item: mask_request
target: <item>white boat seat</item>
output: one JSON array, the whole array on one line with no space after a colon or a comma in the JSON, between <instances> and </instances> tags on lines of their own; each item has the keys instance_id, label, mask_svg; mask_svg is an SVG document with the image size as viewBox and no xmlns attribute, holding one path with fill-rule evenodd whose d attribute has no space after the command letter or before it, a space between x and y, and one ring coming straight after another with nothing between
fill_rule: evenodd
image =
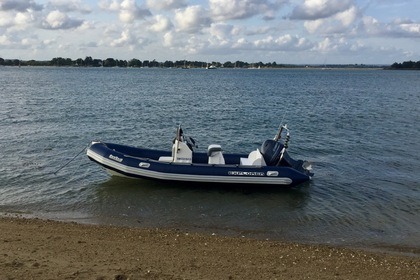
<instances>
[{"instance_id":1,"label":"white boat seat","mask_svg":"<svg viewBox=\"0 0 420 280\"><path fill-rule=\"evenodd\" d=\"M257 150L253 151L249 154L247 158L240 158L240 165L251 166L266 166L265 160L264 160L263 156L259 150L258 148Z\"/></svg>"},{"instance_id":2,"label":"white boat seat","mask_svg":"<svg viewBox=\"0 0 420 280\"><path fill-rule=\"evenodd\" d=\"M207 155L208 153L208 164L225 164L225 161L222 153L222 149L220 145L214 144L212 144L208 146Z\"/></svg>"}]
</instances>

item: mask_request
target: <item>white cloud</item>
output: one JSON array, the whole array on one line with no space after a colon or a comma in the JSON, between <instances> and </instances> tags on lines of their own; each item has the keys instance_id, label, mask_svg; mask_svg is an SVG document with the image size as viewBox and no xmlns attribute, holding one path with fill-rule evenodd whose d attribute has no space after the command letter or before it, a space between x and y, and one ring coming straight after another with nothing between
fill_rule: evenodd
<instances>
[{"instance_id":1,"label":"white cloud","mask_svg":"<svg viewBox=\"0 0 420 280\"><path fill-rule=\"evenodd\" d=\"M232 19L243 19L252 17L260 14L265 15L265 19L272 19L274 16L273 11L277 11L281 7L288 1L280 0L276 1L264 0L232 0L228 1L224 0L209 0L210 11L212 16L216 19L222 21Z\"/></svg>"},{"instance_id":2,"label":"white cloud","mask_svg":"<svg viewBox=\"0 0 420 280\"><path fill-rule=\"evenodd\" d=\"M68 13L69 12L78 12L84 14L88 14L92 12L92 10L88 5L84 3L80 0L49 0L47 7L50 9L55 10L59 10L59 11Z\"/></svg>"},{"instance_id":3,"label":"white cloud","mask_svg":"<svg viewBox=\"0 0 420 280\"><path fill-rule=\"evenodd\" d=\"M303 4L296 6L293 10L290 16L291 19L306 20L316 20L330 17L337 14L345 11L351 8L354 4L354 0L305 0Z\"/></svg>"},{"instance_id":4,"label":"white cloud","mask_svg":"<svg viewBox=\"0 0 420 280\"><path fill-rule=\"evenodd\" d=\"M57 10L50 12L45 19L42 24L43 28L48 29L67 29L76 28L82 25L83 24L83 20L72 19L65 14Z\"/></svg>"},{"instance_id":5,"label":"white cloud","mask_svg":"<svg viewBox=\"0 0 420 280\"><path fill-rule=\"evenodd\" d=\"M373 17L369 16L364 16L362 19L361 28L367 33L372 35L381 33L381 25L378 20Z\"/></svg>"},{"instance_id":6,"label":"white cloud","mask_svg":"<svg viewBox=\"0 0 420 280\"><path fill-rule=\"evenodd\" d=\"M399 24L400 29L407 34L411 34L416 37L420 37L420 23L403 23Z\"/></svg>"},{"instance_id":7,"label":"white cloud","mask_svg":"<svg viewBox=\"0 0 420 280\"><path fill-rule=\"evenodd\" d=\"M98 7L103 10L109 11L116 12L119 10L120 4L118 0L114 0L110 1L106 0L100 0L98 3Z\"/></svg>"},{"instance_id":8,"label":"white cloud","mask_svg":"<svg viewBox=\"0 0 420 280\"><path fill-rule=\"evenodd\" d=\"M417 41L420 37L420 24L415 14L420 2L411 0L396 3L391 0L369 0L369 5L360 0L182 0L104 0L94 1L72 0L0 0L0 51L3 57L20 57L24 59L47 59L54 55L81 57L94 54L98 56L113 56L117 58L148 57L170 59L184 59L245 60L250 57L261 56L261 59L278 60L279 53L291 63L297 63L311 56L315 58L318 53L336 55L337 61L354 62L353 58L368 54L367 60L381 62L390 57L396 58L411 55L412 59L420 55ZM65 28L66 32L66 41L59 37ZM61 46L59 50L59 42L72 42ZM119 47L123 47L128 51L120 52ZM380 46L389 46L386 50ZM141 55L136 51L142 49Z\"/></svg>"},{"instance_id":9,"label":"white cloud","mask_svg":"<svg viewBox=\"0 0 420 280\"><path fill-rule=\"evenodd\" d=\"M14 22L18 25L25 25L30 23L34 21L34 20L33 16L29 13L26 13L18 12L15 17Z\"/></svg>"},{"instance_id":10,"label":"white cloud","mask_svg":"<svg viewBox=\"0 0 420 280\"><path fill-rule=\"evenodd\" d=\"M304 22L304 26L309 33L314 33L318 32L322 34L339 34L344 33L351 34L352 30L353 24L357 22L359 18L359 11L356 6L350 6L347 10L337 13L332 16L328 18L321 18L314 20L309 20Z\"/></svg>"},{"instance_id":11,"label":"white cloud","mask_svg":"<svg viewBox=\"0 0 420 280\"><path fill-rule=\"evenodd\" d=\"M127 44L133 43L133 40L131 39L131 35L129 31L128 30L124 30L121 34L120 38L116 39L111 42L111 46L114 47L121 47L126 45Z\"/></svg>"},{"instance_id":12,"label":"white cloud","mask_svg":"<svg viewBox=\"0 0 420 280\"><path fill-rule=\"evenodd\" d=\"M187 0L147 0L146 2L148 7L151 9L164 10L169 10L186 7L188 4Z\"/></svg>"},{"instance_id":13,"label":"white cloud","mask_svg":"<svg viewBox=\"0 0 420 280\"><path fill-rule=\"evenodd\" d=\"M121 8L119 16L120 20L126 23L130 23L137 19L141 19L147 16L151 15L150 11L146 9L142 9L138 7L135 0L123 0L121 4Z\"/></svg>"},{"instance_id":14,"label":"white cloud","mask_svg":"<svg viewBox=\"0 0 420 280\"><path fill-rule=\"evenodd\" d=\"M136 20L143 19L151 15L151 13L148 9L140 8L137 4L135 0L122 0L124 1L112 0L113 1L101 0L98 5L101 9L113 12L117 12L119 16L120 21L124 23L132 23Z\"/></svg>"},{"instance_id":15,"label":"white cloud","mask_svg":"<svg viewBox=\"0 0 420 280\"><path fill-rule=\"evenodd\" d=\"M332 53L346 55L357 55L363 52L371 52L372 50L366 47L364 43L358 40L354 42L350 41L344 37L340 37L334 38L328 37L320 41L314 46L313 51L325 54L327 53L332 54Z\"/></svg>"},{"instance_id":16,"label":"white cloud","mask_svg":"<svg viewBox=\"0 0 420 280\"><path fill-rule=\"evenodd\" d=\"M347 27L354 23L356 20L358 16L358 9L355 7L357 6L350 6L349 9L346 10L336 14L335 17L336 20L340 21L343 27Z\"/></svg>"},{"instance_id":17,"label":"white cloud","mask_svg":"<svg viewBox=\"0 0 420 280\"><path fill-rule=\"evenodd\" d=\"M76 29L82 31L90 30L94 30L96 29L95 26L96 23L93 21L85 21Z\"/></svg>"},{"instance_id":18,"label":"white cloud","mask_svg":"<svg viewBox=\"0 0 420 280\"><path fill-rule=\"evenodd\" d=\"M0 46L7 46L11 45L11 42L9 38L7 38L9 37L5 35L1 35L0 38Z\"/></svg>"},{"instance_id":19,"label":"white cloud","mask_svg":"<svg viewBox=\"0 0 420 280\"><path fill-rule=\"evenodd\" d=\"M146 39L141 37L135 32L135 28L129 29L131 28L126 28L119 34L119 38L115 39L114 39L110 42L110 46L113 47L118 47L116 48L124 47L128 48L130 50L134 50L140 48L142 48L150 42Z\"/></svg>"},{"instance_id":20,"label":"white cloud","mask_svg":"<svg viewBox=\"0 0 420 280\"><path fill-rule=\"evenodd\" d=\"M333 50L336 49L337 46L333 44L330 38L325 38L324 40L320 41L314 49L322 53L324 52L328 52Z\"/></svg>"},{"instance_id":21,"label":"white cloud","mask_svg":"<svg viewBox=\"0 0 420 280\"><path fill-rule=\"evenodd\" d=\"M165 32L169 30L173 27L173 25L169 19L169 18L166 17L161 15L158 15L154 17L150 26L149 29L150 30L154 32Z\"/></svg>"},{"instance_id":22,"label":"white cloud","mask_svg":"<svg viewBox=\"0 0 420 280\"><path fill-rule=\"evenodd\" d=\"M316 19L318 20L306 21L304 22L304 26L309 33L314 33L318 30L322 28L320 28L324 23L325 21L322 19Z\"/></svg>"},{"instance_id":23,"label":"white cloud","mask_svg":"<svg viewBox=\"0 0 420 280\"><path fill-rule=\"evenodd\" d=\"M175 44L174 45L175 39L174 41L175 36L173 32L168 32L164 34L163 39L163 45L164 47L168 47L170 48L174 46Z\"/></svg>"},{"instance_id":24,"label":"white cloud","mask_svg":"<svg viewBox=\"0 0 420 280\"><path fill-rule=\"evenodd\" d=\"M181 31L192 33L198 32L204 27L209 26L211 22L210 17L206 16L207 12L202 6L197 5L193 6L190 6L184 9L176 9L175 20L177 28Z\"/></svg>"},{"instance_id":25,"label":"white cloud","mask_svg":"<svg viewBox=\"0 0 420 280\"><path fill-rule=\"evenodd\" d=\"M276 38L271 36L258 40L254 42L255 47L259 49L266 49L276 51L297 51L311 48L312 46L308 40L295 35L286 34Z\"/></svg>"},{"instance_id":26,"label":"white cloud","mask_svg":"<svg viewBox=\"0 0 420 280\"><path fill-rule=\"evenodd\" d=\"M195 36L191 36L187 41L187 43L184 49L185 51L186 52L190 54L195 54L199 52L205 48L206 47L206 43L201 39Z\"/></svg>"},{"instance_id":27,"label":"white cloud","mask_svg":"<svg viewBox=\"0 0 420 280\"><path fill-rule=\"evenodd\" d=\"M252 43L249 42L246 38L242 37L233 42L232 47L235 49L252 49Z\"/></svg>"},{"instance_id":28,"label":"white cloud","mask_svg":"<svg viewBox=\"0 0 420 280\"><path fill-rule=\"evenodd\" d=\"M12 13L4 12L0 11L0 28L3 27L8 27L14 24L14 18Z\"/></svg>"},{"instance_id":29,"label":"white cloud","mask_svg":"<svg viewBox=\"0 0 420 280\"><path fill-rule=\"evenodd\" d=\"M412 38L420 38L420 23L417 23L410 20L406 20L398 19L390 23L382 23L373 17L368 16L364 16L362 20L361 26L361 30L372 36L385 37L397 37L397 38L401 37Z\"/></svg>"},{"instance_id":30,"label":"white cloud","mask_svg":"<svg viewBox=\"0 0 420 280\"><path fill-rule=\"evenodd\" d=\"M215 37L221 40L226 38L230 38L234 33L235 29L233 25L222 23L214 23L210 25L209 31L210 35Z\"/></svg>"},{"instance_id":31,"label":"white cloud","mask_svg":"<svg viewBox=\"0 0 420 280\"><path fill-rule=\"evenodd\" d=\"M25 12L29 10L39 11L43 9L43 6L35 3L35 1L31 0L4 0L0 1L0 11L14 11Z\"/></svg>"},{"instance_id":32,"label":"white cloud","mask_svg":"<svg viewBox=\"0 0 420 280\"><path fill-rule=\"evenodd\" d=\"M14 32L24 30L29 27L31 27L31 24L36 23L36 17L34 12L30 10L31 11L23 12L10 11L4 12L5 11L0 11L0 27L7 28L9 32Z\"/></svg>"}]
</instances>

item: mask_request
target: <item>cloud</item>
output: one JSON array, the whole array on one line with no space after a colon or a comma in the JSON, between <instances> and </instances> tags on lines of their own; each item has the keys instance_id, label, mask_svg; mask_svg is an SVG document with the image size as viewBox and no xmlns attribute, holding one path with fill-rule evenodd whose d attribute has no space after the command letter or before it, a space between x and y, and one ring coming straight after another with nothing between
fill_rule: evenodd
<instances>
[{"instance_id":1,"label":"cloud","mask_svg":"<svg viewBox=\"0 0 420 280\"><path fill-rule=\"evenodd\" d=\"M319 32L323 34L335 34L346 33L351 34L351 29L353 25L359 18L359 11L356 6L350 6L347 10L337 13L332 16L328 18L321 18L314 20L309 20L304 22L304 26L309 33L314 33Z\"/></svg>"},{"instance_id":2,"label":"cloud","mask_svg":"<svg viewBox=\"0 0 420 280\"><path fill-rule=\"evenodd\" d=\"M252 17L263 13L265 19L273 19L274 17L273 12L278 10L281 7L288 1L284 0L273 1L265 0L232 0L228 1L222 0L209 0L210 11L212 16L216 19L221 21L233 19L244 19Z\"/></svg>"},{"instance_id":3,"label":"cloud","mask_svg":"<svg viewBox=\"0 0 420 280\"><path fill-rule=\"evenodd\" d=\"M164 47L168 47L170 48L174 46L174 42L175 36L173 32L168 32L164 34L163 39L163 45Z\"/></svg>"},{"instance_id":4,"label":"cloud","mask_svg":"<svg viewBox=\"0 0 420 280\"><path fill-rule=\"evenodd\" d=\"M76 28L82 25L83 24L83 20L73 19L69 17L64 13L61 12L57 10L50 12L42 23L42 27L45 29L69 29Z\"/></svg>"},{"instance_id":5,"label":"cloud","mask_svg":"<svg viewBox=\"0 0 420 280\"><path fill-rule=\"evenodd\" d=\"M151 12L147 9L140 8L137 4L135 0L125 0L121 1L113 0L111 1L103 0L99 2L99 7L102 9L118 13L120 21L127 23L132 23L136 20L143 19L146 17L151 16Z\"/></svg>"},{"instance_id":6,"label":"cloud","mask_svg":"<svg viewBox=\"0 0 420 280\"><path fill-rule=\"evenodd\" d=\"M347 54L354 55L358 55L364 53L362 52L370 53L374 51L373 49L369 48L362 42L358 40L354 42L348 40L344 37L340 37L334 38L328 37L318 42L313 48L313 51L320 53L330 53L330 54L334 53L343 55Z\"/></svg>"},{"instance_id":7,"label":"cloud","mask_svg":"<svg viewBox=\"0 0 420 280\"><path fill-rule=\"evenodd\" d=\"M0 36L0 47L1 47L5 49L14 49L25 50L30 49L37 45L38 40L37 36L26 37L21 39L17 36L9 34L10 35L4 35Z\"/></svg>"},{"instance_id":8,"label":"cloud","mask_svg":"<svg viewBox=\"0 0 420 280\"><path fill-rule=\"evenodd\" d=\"M312 48L312 44L308 40L304 38L300 38L299 36L295 35L286 34L276 38L271 36L261 39L254 41L254 46L258 49L263 49L275 51L299 51Z\"/></svg>"},{"instance_id":9,"label":"cloud","mask_svg":"<svg viewBox=\"0 0 420 280\"><path fill-rule=\"evenodd\" d=\"M29 10L24 12L16 11L0 11L0 28L2 27L6 28L10 33L13 29L14 32L18 30L23 30L31 26L32 23L36 23L37 19L37 14L40 14L31 10Z\"/></svg>"},{"instance_id":10,"label":"cloud","mask_svg":"<svg viewBox=\"0 0 420 280\"><path fill-rule=\"evenodd\" d=\"M144 47L144 46L149 44L149 40L145 38L136 35L136 31L135 33L132 29L127 28L120 33L120 37L111 41L110 44L111 47L126 47L130 50L133 50L140 47Z\"/></svg>"},{"instance_id":11,"label":"cloud","mask_svg":"<svg viewBox=\"0 0 420 280\"><path fill-rule=\"evenodd\" d=\"M154 32L165 32L169 30L173 27L173 25L169 19L169 18L166 17L161 15L158 15L154 17L150 26L149 29L150 30Z\"/></svg>"},{"instance_id":12,"label":"cloud","mask_svg":"<svg viewBox=\"0 0 420 280\"><path fill-rule=\"evenodd\" d=\"M147 0L146 2L148 7L151 9L164 10L170 10L174 9L183 8L187 6L188 4L187 0Z\"/></svg>"},{"instance_id":13,"label":"cloud","mask_svg":"<svg viewBox=\"0 0 420 280\"><path fill-rule=\"evenodd\" d=\"M69 12L78 12L84 14L88 14L92 12L91 8L90 7L79 0L50 0L47 5L48 8L52 10L58 10L62 12L68 13Z\"/></svg>"},{"instance_id":14,"label":"cloud","mask_svg":"<svg viewBox=\"0 0 420 280\"><path fill-rule=\"evenodd\" d=\"M15 23L19 25L24 25L29 23L33 21L33 20L30 14L28 13L24 13L18 12L15 17Z\"/></svg>"},{"instance_id":15,"label":"cloud","mask_svg":"<svg viewBox=\"0 0 420 280\"><path fill-rule=\"evenodd\" d=\"M232 38L237 31L235 27L233 25L222 23L213 23L205 32L211 35L207 38L209 43L209 47L213 47L215 46L219 47L224 45L229 44Z\"/></svg>"},{"instance_id":16,"label":"cloud","mask_svg":"<svg viewBox=\"0 0 420 280\"><path fill-rule=\"evenodd\" d=\"M35 3L33 0L2 0L0 3L0 11L14 11L25 12L29 10L39 11L43 9L43 6Z\"/></svg>"},{"instance_id":17,"label":"cloud","mask_svg":"<svg viewBox=\"0 0 420 280\"><path fill-rule=\"evenodd\" d=\"M200 31L204 27L210 26L211 22L210 17L206 16L207 12L202 6L197 5L193 6L190 6L184 9L176 9L175 19L176 25L179 31L182 31L190 33L194 33Z\"/></svg>"},{"instance_id":18,"label":"cloud","mask_svg":"<svg viewBox=\"0 0 420 280\"><path fill-rule=\"evenodd\" d=\"M187 54L191 54L201 52L208 42L193 34L177 33L174 29L164 34L163 39L163 46L168 49L176 50L177 54L181 53L183 55ZM181 58L176 58L179 59Z\"/></svg>"},{"instance_id":19,"label":"cloud","mask_svg":"<svg viewBox=\"0 0 420 280\"><path fill-rule=\"evenodd\" d=\"M396 23L396 24L399 28L403 34L407 35L411 35L412 37L420 37L420 23L408 22L404 22L402 23Z\"/></svg>"},{"instance_id":20,"label":"cloud","mask_svg":"<svg viewBox=\"0 0 420 280\"><path fill-rule=\"evenodd\" d=\"M316 20L330 17L343 12L351 8L354 4L354 0L305 0L303 4L296 6L289 17L290 19L305 20Z\"/></svg>"},{"instance_id":21,"label":"cloud","mask_svg":"<svg viewBox=\"0 0 420 280\"><path fill-rule=\"evenodd\" d=\"M135 42L132 38L132 37L129 31L128 30L124 30L119 38L112 41L111 44L112 47L122 47L126 45L134 44Z\"/></svg>"},{"instance_id":22,"label":"cloud","mask_svg":"<svg viewBox=\"0 0 420 280\"><path fill-rule=\"evenodd\" d=\"M0 38L0 46L9 46L13 43L11 42L9 37L5 35L1 35Z\"/></svg>"},{"instance_id":23,"label":"cloud","mask_svg":"<svg viewBox=\"0 0 420 280\"><path fill-rule=\"evenodd\" d=\"M8 27L13 25L14 23L14 18L12 13L4 12L0 11L0 27Z\"/></svg>"},{"instance_id":24,"label":"cloud","mask_svg":"<svg viewBox=\"0 0 420 280\"><path fill-rule=\"evenodd\" d=\"M210 25L209 31L210 35L219 39L222 40L226 38L231 38L234 34L236 29L235 29L233 25L222 23L214 23Z\"/></svg>"},{"instance_id":25,"label":"cloud","mask_svg":"<svg viewBox=\"0 0 420 280\"><path fill-rule=\"evenodd\" d=\"M394 37L398 38L402 37L411 38L420 38L420 24L406 19L397 19L390 23L381 23L373 17L365 16L362 20L360 28L362 32L372 36L383 37Z\"/></svg>"}]
</instances>

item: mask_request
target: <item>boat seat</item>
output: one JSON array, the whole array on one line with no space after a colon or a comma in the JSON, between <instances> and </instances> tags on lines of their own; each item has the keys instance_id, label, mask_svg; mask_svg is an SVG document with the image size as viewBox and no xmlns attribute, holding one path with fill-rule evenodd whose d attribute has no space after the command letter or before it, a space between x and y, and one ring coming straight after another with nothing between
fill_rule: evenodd
<instances>
[{"instance_id":1,"label":"boat seat","mask_svg":"<svg viewBox=\"0 0 420 280\"><path fill-rule=\"evenodd\" d=\"M220 145L214 144L212 144L208 146L207 155L208 153L208 164L225 164L225 161L222 153L222 149Z\"/></svg>"},{"instance_id":2,"label":"boat seat","mask_svg":"<svg viewBox=\"0 0 420 280\"><path fill-rule=\"evenodd\" d=\"M173 157L171 156L162 156L157 160L164 162L173 162Z\"/></svg>"},{"instance_id":3,"label":"boat seat","mask_svg":"<svg viewBox=\"0 0 420 280\"><path fill-rule=\"evenodd\" d=\"M259 149L253 151L249 154L247 158L240 158L240 165L245 166L266 166L266 162L265 162L264 158Z\"/></svg>"}]
</instances>

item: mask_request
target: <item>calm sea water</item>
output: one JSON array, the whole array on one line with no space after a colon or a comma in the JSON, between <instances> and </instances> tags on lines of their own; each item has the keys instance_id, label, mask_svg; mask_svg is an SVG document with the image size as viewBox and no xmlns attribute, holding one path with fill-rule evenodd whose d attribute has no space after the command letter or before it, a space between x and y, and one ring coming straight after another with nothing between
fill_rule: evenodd
<instances>
[{"instance_id":1,"label":"calm sea water","mask_svg":"<svg viewBox=\"0 0 420 280\"><path fill-rule=\"evenodd\" d=\"M22 213L27 215L80 222L145 227L178 228L183 230L202 231L218 234L349 246L385 250L398 250L420 254L420 72L409 71L353 70L218 70L67 68L16 68L0 67L0 213ZM194 137L203 151L209 144L218 143L228 152L248 152L258 147L263 140L273 137L281 121L286 122L291 130L290 155L311 161L315 174L313 180L297 189L282 191L249 191L192 187L110 177L97 165L89 161L83 153L56 174L57 170L80 152L94 139L140 146L170 149L176 126L181 123L186 134Z\"/></svg>"}]
</instances>

